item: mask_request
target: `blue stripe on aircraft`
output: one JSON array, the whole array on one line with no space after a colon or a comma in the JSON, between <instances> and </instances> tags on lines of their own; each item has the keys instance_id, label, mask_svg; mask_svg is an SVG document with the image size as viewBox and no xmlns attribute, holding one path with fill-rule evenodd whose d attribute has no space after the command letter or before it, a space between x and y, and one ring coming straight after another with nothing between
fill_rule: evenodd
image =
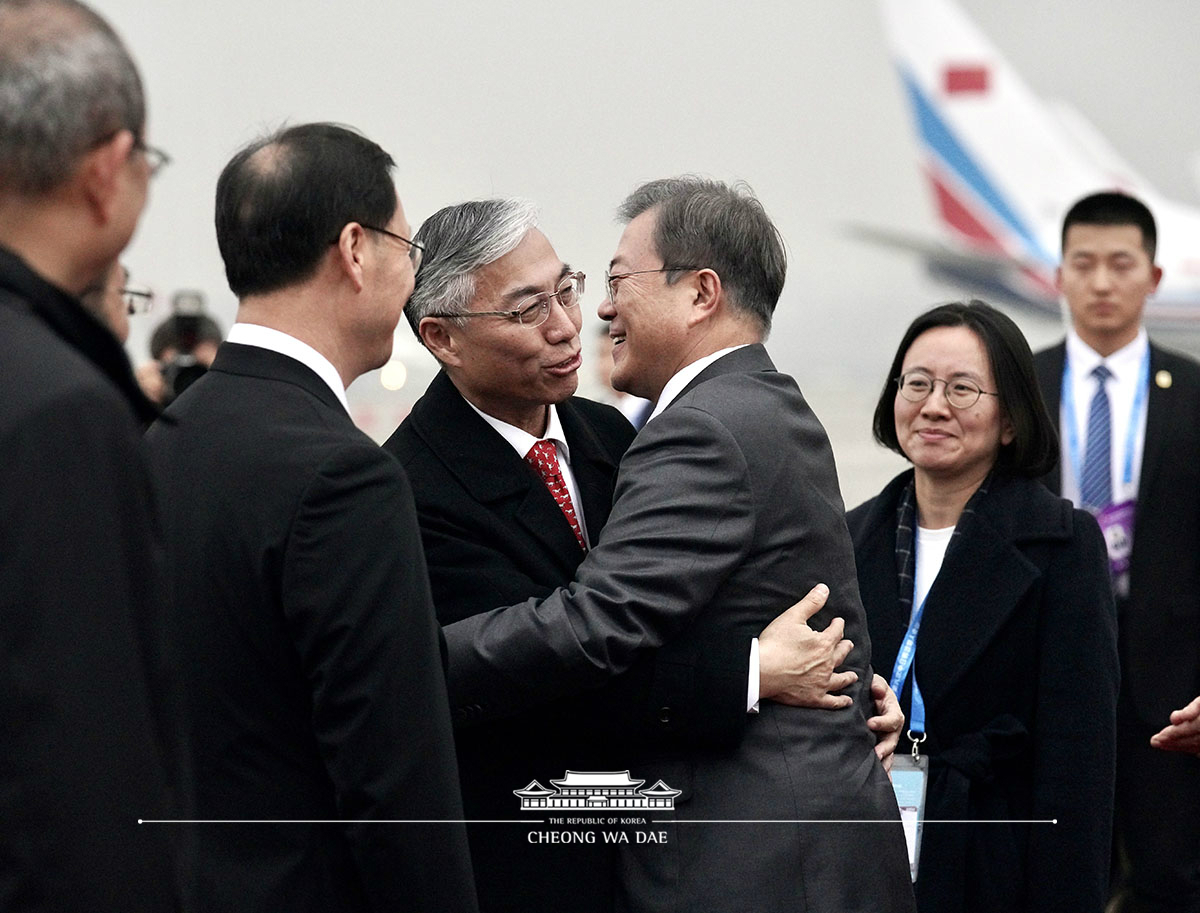
<instances>
[{"instance_id":1,"label":"blue stripe on aircraft","mask_svg":"<svg viewBox=\"0 0 1200 913\"><path fill-rule=\"evenodd\" d=\"M1042 248L1033 234L1007 204L987 177L975 163L905 69L900 67L900 72L917 116L919 128L926 144L981 198L990 206L994 213L1024 241L1030 254L1049 266L1057 263L1056 259Z\"/></svg>"}]
</instances>

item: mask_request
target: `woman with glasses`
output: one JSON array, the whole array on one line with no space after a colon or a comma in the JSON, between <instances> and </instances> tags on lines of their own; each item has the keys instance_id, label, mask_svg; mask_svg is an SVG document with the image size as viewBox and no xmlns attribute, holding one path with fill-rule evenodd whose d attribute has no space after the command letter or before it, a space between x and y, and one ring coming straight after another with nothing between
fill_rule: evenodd
<instances>
[{"instance_id":1,"label":"woman with glasses","mask_svg":"<svg viewBox=\"0 0 1200 913\"><path fill-rule=\"evenodd\" d=\"M917 860L916 891L920 913L1006 911L1102 912L1107 893L1114 774L1114 737L1117 685L1116 621L1105 544L1094 518L1053 495L1037 480L1054 465L1059 446L1037 387L1030 348L1013 321L981 301L936 307L913 321L899 346L874 415L874 437L913 465L848 516L876 669L890 677L912 727L896 755L922 759L907 765L925 771L925 805Z\"/></svg>"}]
</instances>

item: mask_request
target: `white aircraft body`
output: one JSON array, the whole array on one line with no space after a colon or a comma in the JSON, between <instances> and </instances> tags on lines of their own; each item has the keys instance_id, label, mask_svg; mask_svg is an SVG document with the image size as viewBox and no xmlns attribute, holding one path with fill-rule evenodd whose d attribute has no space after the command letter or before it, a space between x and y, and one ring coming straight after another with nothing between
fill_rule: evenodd
<instances>
[{"instance_id":1,"label":"white aircraft body","mask_svg":"<svg viewBox=\"0 0 1200 913\"><path fill-rule=\"evenodd\" d=\"M882 0L885 29L902 85L915 118L923 171L933 192L942 238L922 239L887 229L860 228L859 235L922 254L932 272L971 290L1057 313L1060 306L1054 278L1060 247L1061 219L1073 201L1098 190L1120 190L1139 197L1153 210L1158 227L1157 263L1164 269L1164 280L1146 308L1146 322L1159 326L1200 323L1200 209L1168 200L1143 179L1076 110L1039 99L989 40L952 0Z\"/></svg>"}]
</instances>

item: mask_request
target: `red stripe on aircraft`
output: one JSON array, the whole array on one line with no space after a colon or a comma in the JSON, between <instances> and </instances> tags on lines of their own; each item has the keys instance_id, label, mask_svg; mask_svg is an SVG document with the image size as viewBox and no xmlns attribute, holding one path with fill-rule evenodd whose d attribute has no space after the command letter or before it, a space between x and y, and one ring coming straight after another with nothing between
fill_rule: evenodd
<instances>
[{"instance_id":1,"label":"red stripe on aircraft","mask_svg":"<svg viewBox=\"0 0 1200 913\"><path fill-rule=\"evenodd\" d=\"M934 188L941 217L947 224L975 246L1002 255L1007 255L1007 251L993 233L988 230L979 220L974 217L962 203L934 173L930 172L929 177Z\"/></svg>"},{"instance_id":2,"label":"red stripe on aircraft","mask_svg":"<svg viewBox=\"0 0 1200 913\"><path fill-rule=\"evenodd\" d=\"M927 173L936 193L939 210L943 220L969 243L984 251L1006 257L1010 256L997 237L982 224L938 177L931 169ZM1051 300L1057 297L1057 291L1051 278L1030 267L1022 267L1020 271L1038 291Z\"/></svg>"},{"instance_id":3,"label":"red stripe on aircraft","mask_svg":"<svg viewBox=\"0 0 1200 913\"><path fill-rule=\"evenodd\" d=\"M978 65L949 65L944 72L944 89L947 94L968 93L984 93L988 91L989 72L986 66Z\"/></svg>"}]
</instances>

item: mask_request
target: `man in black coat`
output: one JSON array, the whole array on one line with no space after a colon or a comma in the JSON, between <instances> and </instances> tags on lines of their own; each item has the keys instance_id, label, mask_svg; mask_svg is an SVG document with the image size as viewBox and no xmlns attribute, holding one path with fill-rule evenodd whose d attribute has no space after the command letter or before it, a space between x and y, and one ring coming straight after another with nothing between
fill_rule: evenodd
<instances>
[{"instance_id":1,"label":"man in black coat","mask_svg":"<svg viewBox=\"0 0 1200 913\"><path fill-rule=\"evenodd\" d=\"M138 819L173 818L186 809L186 782L177 765L182 750L163 651L164 591L155 510L139 429L155 412L141 395L117 338L77 297L103 276L130 238L144 204L157 155L145 147L145 106L139 75L124 46L105 21L80 4L46 1L0 4L0 437L4 468L0 490L0 702L4 745L0 752L0 908L36 911L165 911L177 909L182 888L168 829L138 823Z\"/></svg>"},{"instance_id":2,"label":"man in black coat","mask_svg":"<svg viewBox=\"0 0 1200 913\"><path fill-rule=\"evenodd\" d=\"M1097 514L1108 540L1119 615L1119 646L1123 680L1119 704L1115 834L1118 854L1126 863L1123 883L1115 886L1122 897L1121 911L1200 911L1200 759L1153 748L1149 739L1170 722L1170 714L1200 694L1200 364L1150 343L1141 322L1146 299L1158 287L1162 270L1154 264L1156 228L1151 212L1140 202L1120 193L1100 193L1079 200L1065 216L1058 284L1071 312L1067 340L1034 356L1042 392L1063 440L1060 467L1045 480L1052 490L1087 506ZM1107 486L1107 499L1090 495L1097 471ZM1110 471L1093 470L1087 455L1095 446L1104 454L1095 464ZM1089 434L1089 423L1108 432ZM1093 402L1106 418L1094 417Z\"/></svg>"},{"instance_id":3,"label":"man in black coat","mask_svg":"<svg viewBox=\"0 0 1200 913\"><path fill-rule=\"evenodd\" d=\"M472 911L476 906L462 817L442 660L409 485L400 466L352 424L344 390L358 375L386 363L420 256L390 176L392 158L375 144L342 126L312 124L288 128L243 148L227 165L218 182L216 225L230 287L239 297L238 320L207 374L179 397L148 435L174 557L174 635L183 657L197 776L197 815L203 819L274 820L284 823L207 824L198 828L201 896L206 911Z\"/></svg>"}]
</instances>

